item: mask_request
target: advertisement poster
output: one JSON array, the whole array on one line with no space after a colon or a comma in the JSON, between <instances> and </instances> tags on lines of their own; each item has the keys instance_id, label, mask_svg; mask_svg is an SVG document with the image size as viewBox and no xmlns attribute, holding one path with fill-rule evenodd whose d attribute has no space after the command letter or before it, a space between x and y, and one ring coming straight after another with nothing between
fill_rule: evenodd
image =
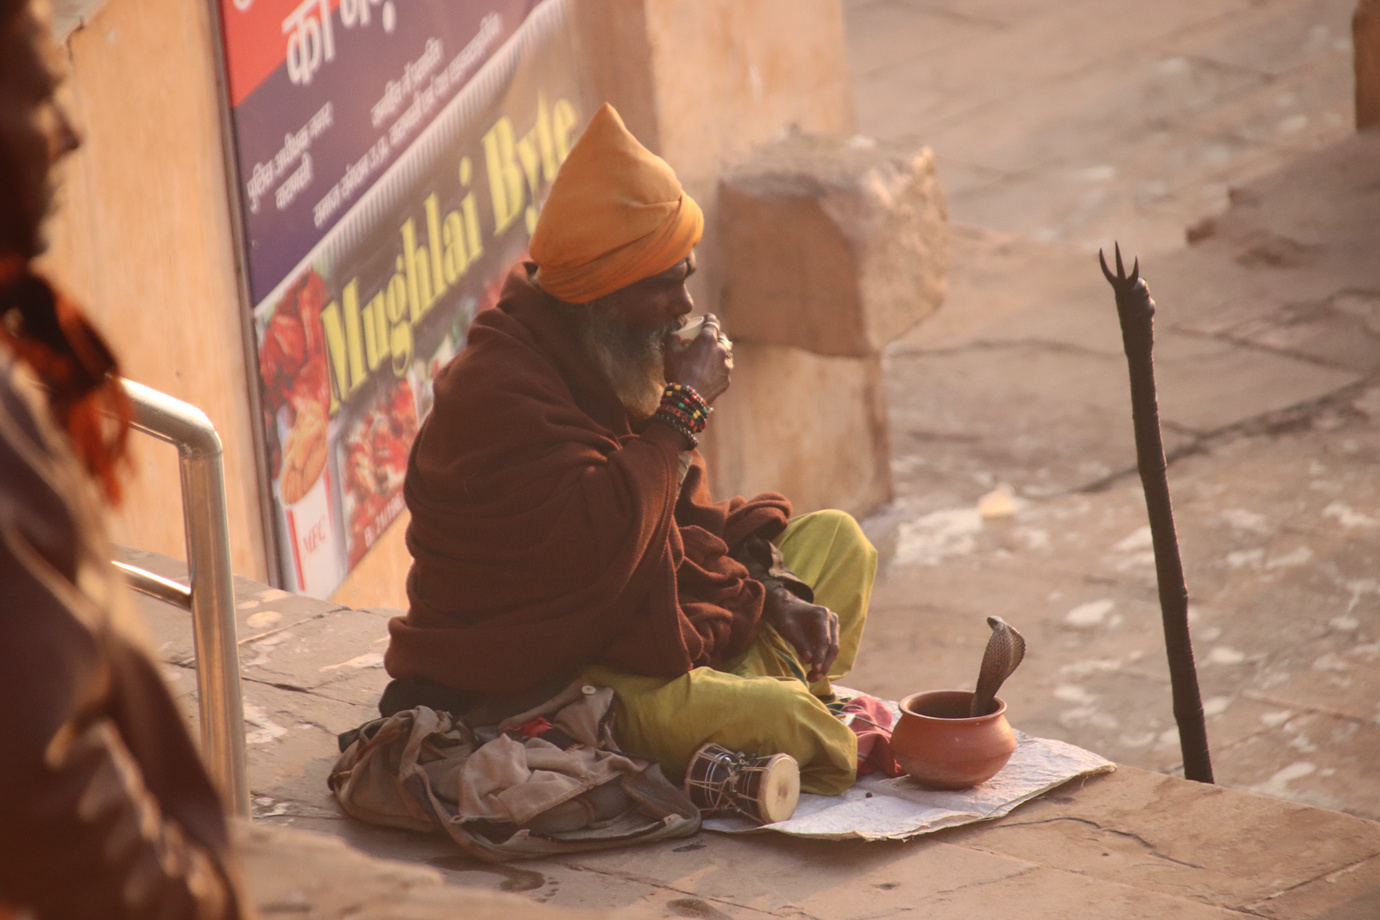
<instances>
[{"instance_id":1,"label":"advertisement poster","mask_svg":"<svg viewBox=\"0 0 1380 920\"><path fill-rule=\"evenodd\" d=\"M540 201L589 114L579 111L576 71L562 0L219 0L251 322L264 455L283 587L325 599L404 509L402 483L411 442L430 407L432 377L463 345L471 318L494 302L506 272L525 252Z\"/></svg>"}]
</instances>

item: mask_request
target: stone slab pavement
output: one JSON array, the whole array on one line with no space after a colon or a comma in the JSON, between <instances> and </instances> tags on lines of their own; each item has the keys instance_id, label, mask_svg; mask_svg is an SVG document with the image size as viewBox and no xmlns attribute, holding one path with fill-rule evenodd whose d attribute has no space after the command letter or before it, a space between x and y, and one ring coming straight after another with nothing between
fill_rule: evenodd
<instances>
[{"instance_id":1,"label":"stone slab pavement","mask_svg":"<svg viewBox=\"0 0 1380 920\"><path fill-rule=\"evenodd\" d=\"M877 137L926 143L935 151L955 222L1044 242L1063 242L1092 252L1115 236L1142 255L1181 248L1185 226L1226 207L1230 187L1273 171L1301 153L1341 139L1352 131L1351 0L1163 0L1152 7L1123 0L1072 0L1060 4L1025 0L844 0L860 132Z\"/></svg>"},{"instance_id":2,"label":"stone slab pavement","mask_svg":"<svg viewBox=\"0 0 1380 920\"><path fill-rule=\"evenodd\" d=\"M985 615L1000 614L1027 635L1029 656L1002 690L1017 728L1088 747L1123 764L1116 773L1059 789L999 821L888 845L712 835L575 858L494 867L466 861L443 838L363 826L340 816L323 785L339 732L369 718L381 687L387 611L350 609L237 583L255 825L242 836L253 894L266 915L416 917L618 910L682 917L1024 916L1358 918L1380 917L1380 591L1380 494L1374 473L1380 435L1380 135L1352 136L1348 0L1171 0L1150 6L1105 0L846 0L860 131L933 146L949 193L956 242L946 306L889 350L887 365L897 500L864 523L884 556L864 653L849 683L890 698L934 687L972 687L986 634ZM1094 258L1114 238L1138 258L1158 303L1157 366L1170 474L1218 786L1188 783L1180 772L1142 494L1135 476L1126 381L1112 301ZM190 628L184 616L144 605L172 683L195 718ZM1010 514L984 517L978 500L995 490L1009 496ZM144 556L145 564L177 577L179 563Z\"/></svg>"},{"instance_id":3,"label":"stone slab pavement","mask_svg":"<svg viewBox=\"0 0 1380 920\"><path fill-rule=\"evenodd\" d=\"M734 836L709 833L627 849L503 865L474 863L444 837L361 824L341 814L324 783L336 753L335 734L370 718L386 677L377 663L358 653L383 634L388 610L355 611L241 580L236 585L241 625L254 621L240 638L254 821L236 828L248 891L264 917L289 915L311 920L454 917L726 917L877 918L917 912L936 918L966 918L1018 907L1029 918L1066 918L1095 908L1103 916L1122 918L1245 918L1360 920L1380 911L1380 823L1275 797L1204 785L1133 767L1064 785L996 822L946 830L908 842L880 843L809 841L772 834ZM194 659L176 654L190 640L190 618L141 597L137 601L166 657L164 668L191 722L195 722ZM126 550L121 557L168 577L186 580L181 562ZM281 607L280 632L262 628Z\"/></svg>"},{"instance_id":4,"label":"stone slab pavement","mask_svg":"<svg viewBox=\"0 0 1380 920\"><path fill-rule=\"evenodd\" d=\"M921 686L972 686L990 612L1002 615L1030 638L1029 658L1004 689L1021 728L1090 747L1119 762L1162 772L1180 770L1143 498L1135 469L1125 362L1112 297L1095 259L1115 239L1139 262L1157 303L1156 363L1161 413L1209 733L1219 783L1379 819L1380 605L1374 569L1380 526L1375 470L1380 397L1380 137L1353 131L1349 0L1172 0L1143 15L1135 5L1098 0L1061 4L927 0L856 0L847 4L861 132L933 146L949 193L956 242L946 306L890 349L887 366L896 502L866 524L887 559L855 682L897 696ZM1015 514L983 519L977 501L1004 483L1014 496Z\"/></svg>"}]
</instances>

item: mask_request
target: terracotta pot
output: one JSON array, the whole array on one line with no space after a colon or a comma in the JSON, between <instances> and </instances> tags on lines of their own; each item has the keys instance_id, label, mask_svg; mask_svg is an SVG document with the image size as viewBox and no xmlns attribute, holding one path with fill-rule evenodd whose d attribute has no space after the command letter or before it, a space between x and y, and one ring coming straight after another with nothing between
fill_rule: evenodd
<instances>
[{"instance_id":1,"label":"terracotta pot","mask_svg":"<svg viewBox=\"0 0 1380 920\"><path fill-rule=\"evenodd\" d=\"M971 691L939 690L913 694L900 702L901 716L894 730L891 743L894 754L902 769L926 786L941 789L964 789L978 785L996 775L1008 762L1018 743L1005 716L1006 704L998 698L995 712L979 717L967 717L973 695Z\"/></svg>"}]
</instances>

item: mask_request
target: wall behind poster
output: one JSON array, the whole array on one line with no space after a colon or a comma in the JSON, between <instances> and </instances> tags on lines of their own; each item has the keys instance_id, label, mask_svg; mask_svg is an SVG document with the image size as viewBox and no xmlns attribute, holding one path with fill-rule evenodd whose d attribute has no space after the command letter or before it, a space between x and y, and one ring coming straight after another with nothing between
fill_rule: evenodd
<instances>
[{"instance_id":1,"label":"wall behind poster","mask_svg":"<svg viewBox=\"0 0 1380 920\"><path fill-rule=\"evenodd\" d=\"M262 459L272 503L282 583L293 591L328 597L403 510L402 481L412 439L431 405L431 378L462 346L474 313L493 304L508 268L523 255L543 195L584 122L563 0L219 0L236 164L252 352L257 356Z\"/></svg>"}]
</instances>

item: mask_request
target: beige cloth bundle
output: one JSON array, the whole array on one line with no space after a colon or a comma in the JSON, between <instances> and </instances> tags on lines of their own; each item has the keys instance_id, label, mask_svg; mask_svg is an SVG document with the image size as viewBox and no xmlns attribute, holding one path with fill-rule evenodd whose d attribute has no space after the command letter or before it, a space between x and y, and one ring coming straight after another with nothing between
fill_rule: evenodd
<instances>
[{"instance_id":1,"label":"beige cloth bundle","mask_svg":"<svg viewBox=\"0 0 1380 920\"><path fill-rule=\"evenodd\" d=\"M612 689L575 686L526 716L550 721L536 737L490 727L474 729L448 714L420 706L362 726L344 750L328 780L345 812L364 821L420 831L444 830L471 856L492 861L565 853L694 834L700 827L699 811L681 791L667 781L655 763L618 752L611 735Z\"/></svg>"}]
</instances>

